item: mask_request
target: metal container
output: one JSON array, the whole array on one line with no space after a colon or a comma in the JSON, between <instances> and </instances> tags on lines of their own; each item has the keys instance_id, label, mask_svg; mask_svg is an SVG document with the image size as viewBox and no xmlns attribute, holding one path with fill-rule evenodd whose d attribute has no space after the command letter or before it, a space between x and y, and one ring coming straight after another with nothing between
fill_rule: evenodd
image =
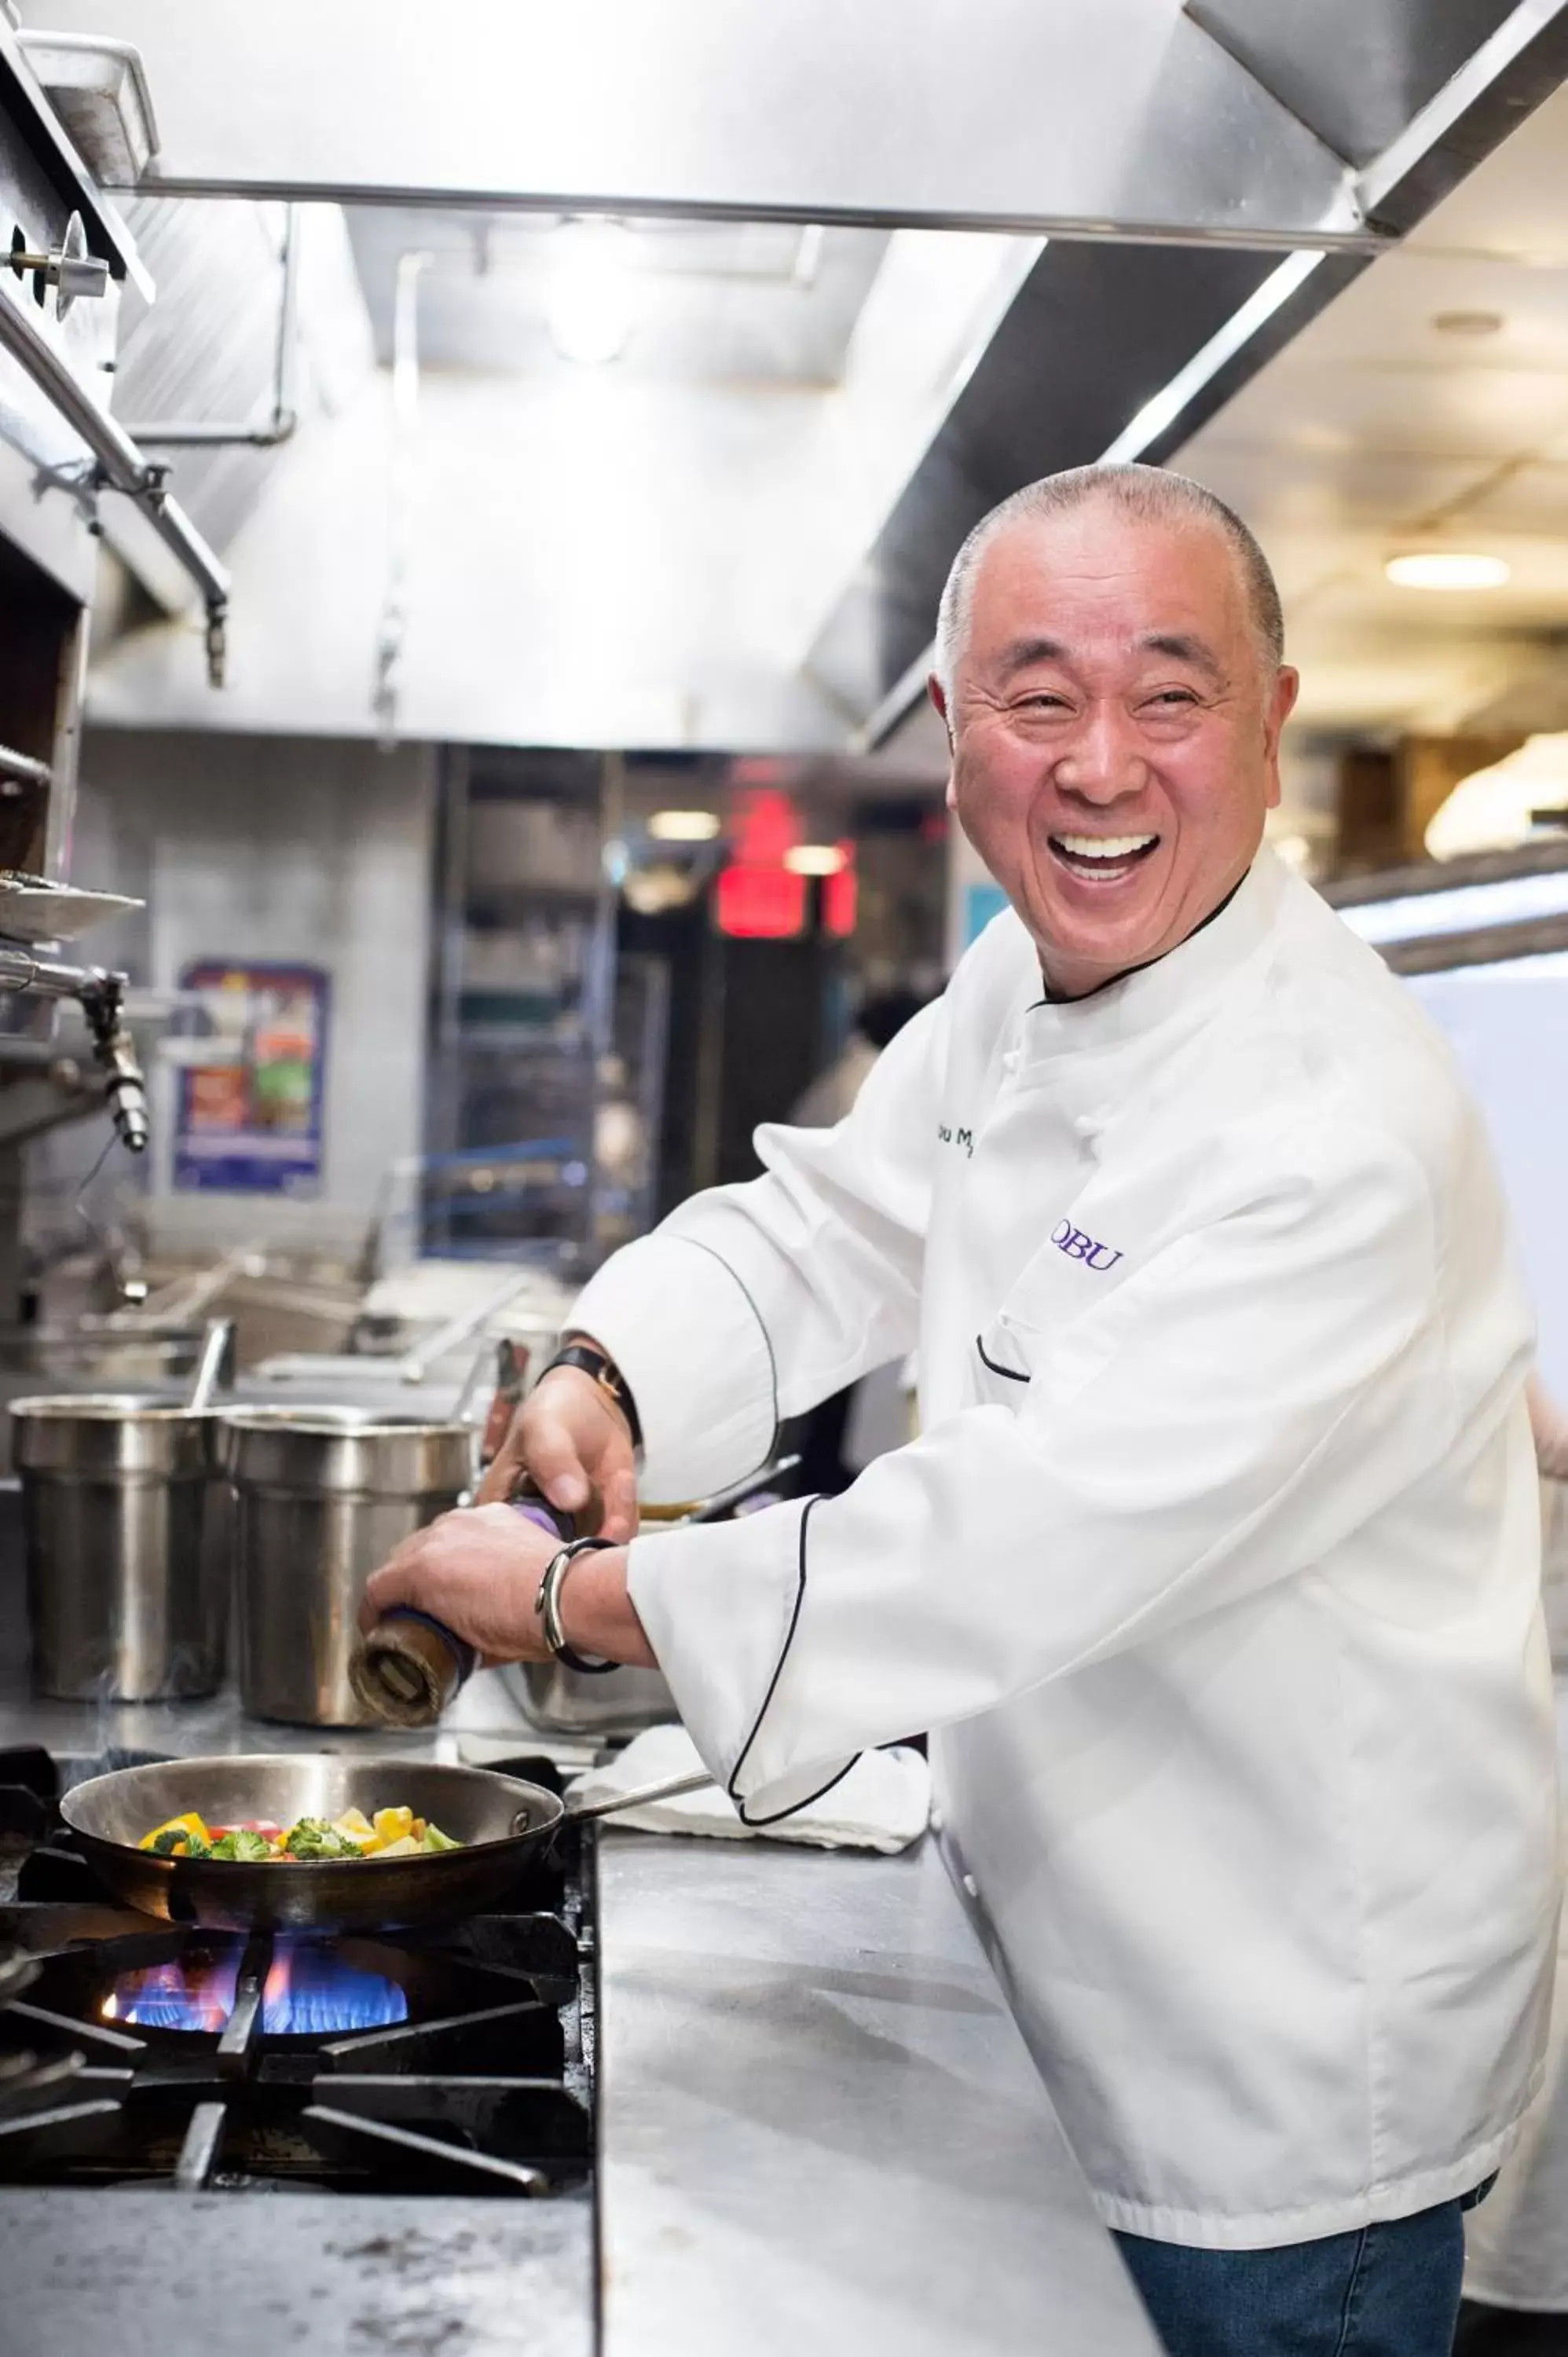
<instances>
[{"instance_id":1,"label":"metal container","mask_svg":"<svg viewBox=\"0 0 1568 2357\"><path fill-rule=\"evenodd\" d=\"M613 1675L602 1676L576 1671L558 1661L502 1665L499 1678L527 1721L542 1734L608 1741L629 1738L653 1725L668 1723L679 1717L671 1689L660 1670L640 1665L620 1666ZM639 1519L644 1530L669 1529L706 1518L712 1501L692 1501L680 1505L641 1505Z\"/></svg>"},{"instance_id":2,"label":"metal container","mask_svg":"<svg viewBox=\"0 0 1568 2357\"><path fill-rule=\"evenodd\" d=\"M132 1395L66 1395L19 1399L11 1405L13 1447L21 1475L33 1684L38 1694L58 1698L143 1701L209 1695L221 1681L227 1573L209 1509L212 1417Z\"/></svg>"},{"instance_id":3,"label":"metal container","mask_svg":"<svg viewBox=\"0 0 1568 2357\"><path fill-rule=\"evenodd\" d=\"M671 1689L660 1670L640 1666L621 1666L612 1676L584 1673L555 1661L502 1665L498 1674L527 1721L542 1733L604 1742L630 1737L653 1725L667 1723L679 1717ZM800 1456L789 1453L706 1500L673 1503L640 1502L639 1521L643 1531L668 1530L742 1516L777 1501L773 1487L800 1467Z\"/></svg>"},{"instance_id":4,"label":"metal container","mask_svg":"<svg viewBox=\"0 0 1568 2357\"><path fill-rule=\"evenodd\" d=\"M658 1670L642 1666L622 1666L612 1675L601 1678L575 1671L558 1662L507 1664L499 1672L502 1682L530 1724L543 1734L611 1740L629 1737L650 1726L674 1720L679 1716L668 1683Z\"/></svg>"},{"instance_id":5,"label":"metal container","mask_svg":"<svg viewBox=\"0 0 1568 2357\"><path fill-rule=\"evenodd\" d=\"M358 1635L357 1617L368 1577L411 1533L456 1503L472 1480L473 1435L469 1426L338 1406L234 1409L219 1417L219 1453L233 1490L239 1684L243 1708L252 1716L315 1727L371 1724L350 1683L349 1668Z\"/></svg>"},{"instance_id":6,"label":"metal container","mask_svg":"<svg viewBox=\"0 0 1568 2357\"><path fill-rule=\"evenodd\" d=\"M193 1373L202 1348L204 1329L200 1325L122 1324L107 1318L87 1317L70 1324L0 1329L0 1403L7 1409L15 1397L39 1394L143 1394L149 1402L176 1400L184 1379ZM16 1469L13 1437L9 1421L0 1416L0 1474Z\"/></svg>"}]
</instances>

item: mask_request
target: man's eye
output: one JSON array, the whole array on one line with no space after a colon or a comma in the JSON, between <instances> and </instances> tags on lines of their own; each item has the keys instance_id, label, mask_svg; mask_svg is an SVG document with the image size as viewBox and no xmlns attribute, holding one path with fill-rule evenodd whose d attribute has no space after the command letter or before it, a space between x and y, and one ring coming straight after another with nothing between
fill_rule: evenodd
<instances>
[{"instance_id":1,"label":"man's eye","mask_svg":"<svg viewBox=\"0 0 1568 2357\"><path fill-rule=\"evenodd\" d=\"M1173 688L1159 692L1148 700L1152 704L1158 706L1194 706L1197 700L1192 690Z\"/></svg>"},{"instance_id":2,"label":"man's eye","mask_svg":"<svg viewBox=\"0 0 1568 2357\"><path fill-rule=\"evenodd\" d=\"M1019 707L1025 709L1039 709L1056 711L1066 711L1069 707L1066 698L1045 692L1040 692L1019 699Z\"/></svg>"}]
</instances>

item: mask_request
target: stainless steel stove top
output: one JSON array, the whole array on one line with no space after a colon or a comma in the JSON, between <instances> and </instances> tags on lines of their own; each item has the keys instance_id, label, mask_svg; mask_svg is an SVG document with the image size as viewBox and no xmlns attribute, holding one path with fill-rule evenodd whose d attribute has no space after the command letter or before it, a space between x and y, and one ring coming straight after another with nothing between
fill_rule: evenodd
<instances>
[{"instance_id":1,"label":"stainless steel stove top","mask_svg":"<svg viewBox=\"0 0 1568 2357\"><path fill-rule=\"evenodd\" d=\"M578 1838L531 1870L500 1910L412 1936L313 1938L212 1933L122 1911L98 1882L53 1810L59 1790L109 1762L54 1759L30 1747L0 1754L0 1839L13 1862L0 1906L0 1948L17 1951L12 1975L27 1976L0 2010L0 2186L48 2185L114 2191L154 2183L234 2196L285 2190L585 2198L591 2185L593 2056L591 1855ZM530 1759L525 1772L540 1781L550 1763Z\"/></svg>"}]
</instances>

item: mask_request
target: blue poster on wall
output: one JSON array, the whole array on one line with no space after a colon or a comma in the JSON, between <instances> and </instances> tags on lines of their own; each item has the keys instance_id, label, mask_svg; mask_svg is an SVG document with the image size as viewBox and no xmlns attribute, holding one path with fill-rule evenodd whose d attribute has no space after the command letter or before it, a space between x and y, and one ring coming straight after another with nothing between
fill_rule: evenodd
<instances>
[{"instance_id":1,"label":"blue poster on wall","mask_svg":"<svg viewBox=\"0 0 1568 2357\"><path fill-rule=\"evenodd\" d=\"M201 1001L199 1038L185 1042L187 1060L180 1072L173 1174L176 1189L298 1195L317 1193L322 1176L326 1067L330 985L327 972L308 965L211 960L190 963L180 973L179 986Z\"/></svg>"},{"instance_id":2,"label":"blue poster on wall","mask_svg":"<svg viewBox=\"0 0 1568 2357\"><path fill-rule=\"evenodd\" d=\"M1001 885L990 880L969 883L965 890L962 939L960 944L961 951L970 946L992 920L1007 904L1006 896Z\"/></svg>"}]
</instances>

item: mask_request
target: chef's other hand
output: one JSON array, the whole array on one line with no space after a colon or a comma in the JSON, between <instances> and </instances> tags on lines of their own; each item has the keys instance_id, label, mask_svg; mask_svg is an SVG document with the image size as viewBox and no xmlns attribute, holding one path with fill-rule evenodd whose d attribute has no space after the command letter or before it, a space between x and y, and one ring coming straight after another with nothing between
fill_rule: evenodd
<instances>
[{"instance_id":1,"label":"chef's other hand","mask_svg":"<svg viewBox=\"0 0 1568 2357\"><path fill-rule=\"evenodd\" d=\"M550 1659L535 1602L542 1573L559 1548L560 1541L505 1504L492 1503L450 1511L409 1536L369 1579L359 1616L360 1628L368 1631L381 1615L399 1605L410 1605L435 1619L476 1648L487 1662Z\"/></svg>"},{"instance_id":2,"label":"chef's other hand","mask_svg":"<svg viewBox=\"0 0 1568 2357\"><path fill-rule=\"evenodd\" d=\"M580 1516L596 1493L602 1504L596 1528L588 1532L621 1544L636 1535L637 1488L633 1445L626 1416L602 1386L580 1368L564 1366L547 1372L519 1409L502 1446L484 1475L478 1496L482 1504L510 1500L525 1474L560 1511Z\"/></svg>"}]
</instances>

